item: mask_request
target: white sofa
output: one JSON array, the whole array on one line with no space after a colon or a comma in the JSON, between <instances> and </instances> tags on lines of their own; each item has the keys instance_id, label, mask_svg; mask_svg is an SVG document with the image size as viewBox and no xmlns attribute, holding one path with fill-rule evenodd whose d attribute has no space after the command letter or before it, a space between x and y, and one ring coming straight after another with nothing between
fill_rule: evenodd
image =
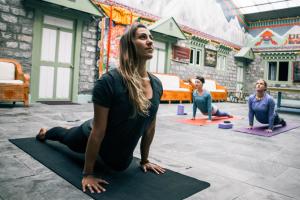
<instances>
[{"instance_id":1,"label":"white sofa","mask_svg":"<svg viewBox=\"0 0 300 200\"><path fill-rule=\"evenodd\" d=\"M154 75L159 78L162 83L163 87L163 94L161 100L164 101L169 101L169 103L172 101L179 101L180 103L183 101L187 101L191 102L192 100L192 88L189 83L184 83L184 81L179 78L179 77L175 75L163 74L155 73Z\"/></svg>"},{"instance_id":2,"label":"white sofa","mask_svg":"<svg viewBox=\"0 0 300 200\"><path fill-rule=\"evenodd\" d=\"M202 88L210 92L213 101L226 101L227 99L227 89L223 86L219 85L215 80L211 80L207 79L204 84ZM190 79L190 82L193 87L194 89L195 87L195 79Z\"/></svg>"}]
</instances>

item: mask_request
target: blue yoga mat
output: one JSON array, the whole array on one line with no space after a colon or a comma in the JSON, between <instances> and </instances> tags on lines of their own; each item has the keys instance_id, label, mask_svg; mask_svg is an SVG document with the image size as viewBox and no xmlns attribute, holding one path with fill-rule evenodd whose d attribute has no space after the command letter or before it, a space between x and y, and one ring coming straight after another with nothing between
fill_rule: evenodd
<instances>
[{"instance_id":1,"label":"blue yoga mat","mask_svg":"<svg viewBox=\"0 0 300 200\"><path fill-rule=\"evenodd\" d=\"M157 175L153 173L143 173L139 166L139 160L135 158L128 169L123 172L113 172L105 171L97 162L95 169L96 169L95 173L111 184L105 185L106 191L100 194L87 192L93 199L110 200L179 200L184 199L209 187L209 183L192 178L170 170L167 170L165 174L161 175ZM81 177L84 161L84 155L73 152L63 145L53 141L43 143L36 141L35 138L25 138L21 139L11 139L10 141L24 151L69 182L76 187L81 190Z\"/></svg>"}]
</instances>

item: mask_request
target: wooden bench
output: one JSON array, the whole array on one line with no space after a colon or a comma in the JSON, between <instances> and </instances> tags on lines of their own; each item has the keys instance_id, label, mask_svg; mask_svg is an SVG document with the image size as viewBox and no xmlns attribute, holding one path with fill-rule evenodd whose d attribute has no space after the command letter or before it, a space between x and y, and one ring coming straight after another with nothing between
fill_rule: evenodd
<instances>
[{"instance_id":1,"label":"wooden bench","mask_svg":"<svg viewBox=\"0 0 300 200\"><path fill-rule=\"evenodd\" d=\"M215 80L211 80L207 79L209 80L205 80L205 82L203 86L203 90L204 89L210 92L212 99L212 101L227 101L227 91L226 87L219 85ZM195 88L195 79L190 79L189 81L193 88L194 90Z\"/></svg>"},{"instance_id":2,"label":"wooden bench","mask_svg":"<svg viewBox=\"0 0 300 200\"><path fill-rule=\"evenodd\" d=\"M278 92L277 99L277 111L289 112L294 113L300 113L300 107L298 107L283 105L281 104L282 96L282 92L289 92L296 93L300 94L300 88L291 88L275 87L268 87L269 92L270 91L273 91Z\"/></svg>"},{"instance_id":3,"label":"wooden bench","mask_svg":"<svg viewBox=\"0 0 300 200\"><path fill-rule=\"evenodd\" d=\"M187 101L192 102L192 88L190 84L188 83L184 83L184 81L179 78L179 77L175 75L163 74L155 73L154 75L159 78L162 83L163 87L163 94L161 98L161 101L168 101L170 104L172 100L173 101L179 101L181 104L182 102L183 101Z\"/></svg>"}]
</instances>

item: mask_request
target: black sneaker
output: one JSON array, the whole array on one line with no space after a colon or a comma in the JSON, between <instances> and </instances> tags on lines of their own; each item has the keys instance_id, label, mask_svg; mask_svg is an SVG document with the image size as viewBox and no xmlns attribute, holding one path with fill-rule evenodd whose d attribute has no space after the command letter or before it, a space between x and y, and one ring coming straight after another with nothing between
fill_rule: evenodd
<instances>
[{"instance_id":1,"label":"black sneaker","mask_svg":"<svg viewBox=\"0 0 300 200\"><path fill-rule=\"evenodd\" d=\"M281 122L282 127L285 127L286 125L286 121L282 119Z\"/></svg>"}]
</instances>

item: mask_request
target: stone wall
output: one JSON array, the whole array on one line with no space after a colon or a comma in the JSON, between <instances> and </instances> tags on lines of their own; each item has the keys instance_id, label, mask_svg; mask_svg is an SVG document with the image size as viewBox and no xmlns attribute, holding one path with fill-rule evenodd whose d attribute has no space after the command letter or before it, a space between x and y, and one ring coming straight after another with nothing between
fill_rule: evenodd
<instances>
[{"instance_id":1,"label":"stone wall","mask_svg":"<svg viewBox=\"0 0 300 200\"><path fill-rule=\"evenodd\" d=\"M91 19L91 21L86 22L85 21L82 35L81 54L80 62L79 77L79 88L78 93L81 94L90 94L93 88L95 80L99 79L98 78L98 68L96 65L96 57L97 35L97 26L99 22L95 20Z\"/></svg>"},{"instance_id":2,"label":"stone wall","mask_svg":"<svg viewBox=\"0 0 300 200\"><path fill-rule=\"evenodd\" d=\"M255 59L249 65L245 67L245 82L244 86L245 90L246 93L251 94L255 91L255 84L258 79L263 79L264 77L264 68L262 62L263 61L261 57L257 54L255 54Z\"/></svg>"},{"instance_id":3,"label":"stone wall","mask_svg":"<svg viewBox=\"0 0 300 200\"><path fill-rule=\"evenodd\" d=\"M22 0L0 0L0 57L5 58L12 58L18 60L22 64L24 72L31 73L32 48L33 30L33 21L34 15L33 10L25 8Z\"/></svg>"},{"instance_id":4,"label":"stone wall","mask_svg":"<svg viewBox=\"0 0 300 200\"><path fill-rule=\"evenodd\" d=\"M22 64L24 72L31 74L32 49L33 35L34 11L30 8L24 7L23 0L0 0L0 57L5 58L12 58L18 60ZM94 85L95 81L98 77L96 62L97 28L98 21L92 20L84 22L84 27L82 35L81 53L79 75L79 93L90 93Z\"/></svg>"},{"instance_id":5,"label":"stone wall","mask_svg":"<svg viewBox=\"0 0 300 200\"><path fill-rule=\"evenodd\" d=\"M255 60L253 61L246 67L245 72L245 86L246 92L250 94L255 92L255 84L258 79L264 79L264 63L262 58L261 58L259 54L255 54ZM299 100L300 98L300 94L294 93L289 93L286 92L282 93L282 98L286 99L290 99ZM300 88L300 83L293 83L292 85L280 84L268 84L269 87L285 87ZM275 98L277 98L277 92L271 92L271 95Z\"/></svg>"},{"instance_id":6,"label":"stone wall","mask_svg":"<svg viewBox=\"0 0 300 200\"><path fill-rule=\"evenodd\" d=\"M227 57L226 65L226 69L224 70L219 70L215 67L199 66L193 65L177 62L173 60L171 62L171 67L169 73L171 74L175 74L180 76L180 78L187 81L189 78L193 78L198 75L202 76L206 79L212 79L217 81L220 85L225 86L228 90L229 91L234 91L236 88L237 72L236 65L234 61L234 57L233 57L236 52L232 51L231 51Z\"/></svg>"}]
</instances>

